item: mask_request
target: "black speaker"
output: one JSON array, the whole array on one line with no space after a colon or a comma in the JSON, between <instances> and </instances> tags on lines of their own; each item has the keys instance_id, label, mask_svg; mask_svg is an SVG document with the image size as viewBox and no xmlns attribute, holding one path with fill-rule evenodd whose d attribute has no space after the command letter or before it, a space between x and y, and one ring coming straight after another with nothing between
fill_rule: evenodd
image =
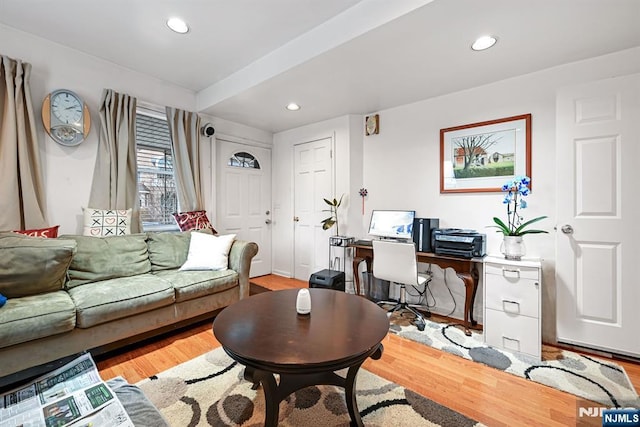
<instances>
[{"instance_id":1,"label":"black speaker","mask_svg":"<svg viewBox=\"0 0 640 427\"><path fill-rule=\"evenodd\" d=\"M413 225L413 240L416 246L416 250L419 252L433 252L432 239L432 230L438 228L439 228L439 219L429 218L415 218Z\"/></svg>"}]
</instances>

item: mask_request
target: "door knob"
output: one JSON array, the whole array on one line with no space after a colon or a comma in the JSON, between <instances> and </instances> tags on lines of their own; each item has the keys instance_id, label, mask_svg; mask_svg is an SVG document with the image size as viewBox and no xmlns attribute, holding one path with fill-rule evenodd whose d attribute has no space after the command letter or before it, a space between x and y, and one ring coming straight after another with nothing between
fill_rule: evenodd
<instances>
[{"instance_id":1,"label":"door knob","mask_svg":"<svg viewBox=\"0 0 640 427\"><path fill-rule=\"evenodd\" d=\"M295 221L293 222L299 222L299 217L295 216L293 220Z\"/></svg>"},{"instance_id":2,"label":"door knob","mask_svg":"<svg viewBox=\"0 0 640 427\"><path fill-rule=\"evenodd\" d=\"M574 231L573 227L571 225L567 224L561 227L561 231L565 234L572 234Z\"/></svg>"},{"instance_id":3,"label":"door knob","mask_svg":"<svg viewBox=\"0 0 640 427\"><path fill-rule=\"evenodd\" d=\"M265 222L265 224L271 224L272 221L270 219L266 219Z\"/></svg>"}]
</instances>

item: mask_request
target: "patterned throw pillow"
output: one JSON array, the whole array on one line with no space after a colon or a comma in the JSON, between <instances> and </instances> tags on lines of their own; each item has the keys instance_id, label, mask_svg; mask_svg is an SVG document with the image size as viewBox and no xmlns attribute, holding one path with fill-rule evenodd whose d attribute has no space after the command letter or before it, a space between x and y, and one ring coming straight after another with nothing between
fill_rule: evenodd
<instances>
[{"instance_id":1,"label":"patterned throw pillow","mask_svg":"<svg viewBox=\"0 0 640 427\"><path fill-rule=\"evenodd\" d=\"M23 230L14 230L14 232L32 237L55 238L58 236L58 230L59 226L54 226L46 228L39 229Z\"/></svg>"},{"instance_id":2,"label":"patterned throw pillow","mask_svg":"<svg viewBox=\"0 0 640 427\"><path fill-rule=\"evenodd\" d=\"M214 235L217 233L215 229L212 226L206 214L206 211L202 210L201 211L197 211L174 213L173 216L177 223L181 231L200 230L205 230L210 229Z\"/></svg>"},{"instance_id":3,"label":"patterned throw pillow","mask_svg":"<svg viewBox=\"0 0 640 427\"><path fill-rule=\"evenodd\" d=\"M131 234L131 223L132 209L122 210L106 210L90 208L84 208L84 222L83 235L97 237L105 237L126 235Z\"/></svg>"}]
</instances>

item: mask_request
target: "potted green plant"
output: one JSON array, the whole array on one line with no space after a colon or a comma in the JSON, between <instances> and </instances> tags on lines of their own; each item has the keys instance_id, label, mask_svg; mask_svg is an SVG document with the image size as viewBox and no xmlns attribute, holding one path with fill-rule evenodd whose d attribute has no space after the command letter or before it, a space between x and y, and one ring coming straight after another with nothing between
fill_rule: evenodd
<instances>
[{"instance_id":1,"label":"potted green plant","mask_svg":"<svg viewBox=\"0 0 640 427\"><path fill-rule=\"evenodd\" d=\"M323 230L327 230L336 225L336 236L340 235L339 234L338 209L343 201L344 193L338 201L335 197L331 200L324 198L324 202L331 208L323 210L323 212L330 212L330 216L327 218L321 221Z\"/></svg>"},{"instance_id":2,"label":"potted green plant","mask_svg":"<svg viewBox=\"0 0 640 427\"><path fill-rule=\"evenodd\" d=\"M519 260L526 254L526 248L522 237L527 234L533 234L548 233L544 230L534 229L527 228L532 224L548 217L544 216L537 217L525 222L519 211L527 207L527 203L524 197L528 196L530 192L529 188L530 178L526 176L517 176L513 179L508 181L502 186L502 191L506 192L503 201L507 208L507 221L506 223L497 217L492 218L496 225L490 227L498 228L497 232L501 232L504 235L501 250L506 259Z\"/></svg>"}]
</instances>

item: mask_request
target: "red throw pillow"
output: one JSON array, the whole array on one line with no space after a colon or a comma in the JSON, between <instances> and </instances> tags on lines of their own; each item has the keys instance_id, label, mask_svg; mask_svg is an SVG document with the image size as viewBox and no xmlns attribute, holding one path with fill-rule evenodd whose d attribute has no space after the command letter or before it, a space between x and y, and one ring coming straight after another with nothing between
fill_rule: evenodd
<instances>
[{"instance_id":1,"label":"red throw pillow","mask_svg":"<svg viewBox=\"0 0 640 427\"><path fill-rule=\"evenodd\" d=\"M16 230L13 232L26 235L32 237L56 238L58 235L58 230L59 226L54 226L47 228L40 229L22 230Z\"/></svg>"},{"instance_id":2,"label":"red throw pillow","mask_svg":"<svg viewBox=\"0 0 640 427\"><path fill-rule=\"evenodd\" d=\"M174 213L173 216L177 223L181 231L199 230L203 230L210 229L214 235L218 233L212 226L206 214L206 211L202 210L203 211L197 211Z\"/></svg>"}]
</instances>

